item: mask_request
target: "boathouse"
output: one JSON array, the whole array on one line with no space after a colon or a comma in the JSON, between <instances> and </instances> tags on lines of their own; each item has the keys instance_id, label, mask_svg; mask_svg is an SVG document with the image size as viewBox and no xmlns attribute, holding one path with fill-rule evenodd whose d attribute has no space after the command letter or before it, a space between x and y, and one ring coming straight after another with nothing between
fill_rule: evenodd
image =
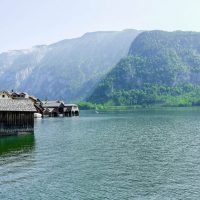
<instances>
[{"instance_id":1,"label":"boathouse","mask_svg":"<svg viewBox=\"0 0 200 200\"><path fill-rule=\"evenodd\" d=\"M22 99L18 100L14 99L0 99L0 136L15 135L33 133L34 131L34 112L36 112L36 107L35 109L34 105L30 99Z\"/></svg>"},{"instance_id":2,"label":"boathouse","mask_svg":"<svg viewBox=\"0 0 200 200\"><path fill-rule=\"evenodd\" d=\"M79 116L79 109L77 105L75 104L65 104L64 107L64 116L70 117L73 116Z\"/></svg>"},{"instance_id":3,"label":"boathouse","mask_svg":"<svg viewBox=\"0 0 200 200\"><path fill-rule=\"evenodd\" d=\"M63 103L65 102L57 100L59 101L44 101L42 105L44 109L43 114L44 117L58 117L58 116L62 117L66 117L79 116L79 109L77 105L75 104L65 104Z\"/></svg>"},{"instance_id":4,"label":"boathouse","mask_svg":"<svg viewBox=\"0 0 200 200\"><path fill-rule=\"evenodd\" d=\"M64 102L60 101L44 101L42 105L44 109L43 114L45 116L54 117L63 116L64 112Z\"/></svg>"}]
</instances>

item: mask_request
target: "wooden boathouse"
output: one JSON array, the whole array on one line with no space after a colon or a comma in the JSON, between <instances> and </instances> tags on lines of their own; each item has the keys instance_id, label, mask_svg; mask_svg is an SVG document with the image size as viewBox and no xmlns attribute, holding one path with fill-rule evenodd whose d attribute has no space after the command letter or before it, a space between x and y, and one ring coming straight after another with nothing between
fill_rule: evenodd
<instances>
[{"instance_id":1,"label":"wooden boathouse","mask_svg":"<svg viewBox=\"0 0 200 200\"><path fill-rule=\"evenodd\" d=\"M74 104L64 104L64 110L65 116L70 117L75 116L79 116L79 110L78 105Z\"/></svg>"},{"instance_id":2,"label":"wooden boathouse","mask_svg":"<svg viewBox=\"0 0 200 200\"><path fill-rule=\"evenodd\" d=\"M0 99L0 136L15 135L25 134L29 134L34 132L34 112L36 112L36 109L33 103L30 99L22 99L18 100L14 99Z\"/></svg>"},{"instance_id":3,"label":"wooden boathouse","mask_svg":"<svg viewBox=\"0 0 200 200\"><path fill-rule=\"evenodd\" d=\"M43 115L45 117L66 117L79 116L79 109L77 105L75 104L66 104L62 101L56 100L58 101L46 101L42 102L42 107L44 108Z\"/></svg>"}]
</instances>

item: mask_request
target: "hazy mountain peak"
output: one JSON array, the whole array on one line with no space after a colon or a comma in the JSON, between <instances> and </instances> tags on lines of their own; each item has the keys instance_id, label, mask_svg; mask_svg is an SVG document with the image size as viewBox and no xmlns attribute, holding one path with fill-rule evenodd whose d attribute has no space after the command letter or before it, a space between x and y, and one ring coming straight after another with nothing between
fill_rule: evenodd
<instances>
[{"instance_id":1,"label":"hazy mountain peak","mask_svg":"<svg viewBox=\"0 0 200 200\"><path fill-rule=\"evenodd\" d=\"M129 47L134 39L141 31L131 30L129 31L103 31L85 34L81 37L77 38L63 40L59 42L49 45L45 45L35 46L26 50L20 50L9 52L5 54L0 54L0 90L9 90L13 89L23 91L23 90L41 98L56 99L63 99L68 101L73 101L77 99L82 99L88 95L95 86L98 81L124 56L128 53Z\"/></svg>"}]
</instances>

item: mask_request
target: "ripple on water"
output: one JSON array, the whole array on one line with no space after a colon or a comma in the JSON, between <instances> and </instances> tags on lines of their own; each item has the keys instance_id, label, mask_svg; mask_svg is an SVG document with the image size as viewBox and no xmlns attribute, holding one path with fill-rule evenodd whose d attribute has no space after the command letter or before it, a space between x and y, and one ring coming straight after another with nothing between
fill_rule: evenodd
<instances>
[{"instance_id":1,"label":"ripple on water","mask_svg":"<svg viewBox=\"0 0 200 200\"><path fill-rule=\"evenodd\" d=\"M16 137L8 139L0 139L0 199L71 199L75 200L86 199L181 199L200 199L200 175L200 109L184 109L136 110L132 112L106 112L98 114L87 112L82 113L80 117L76 118L50 119L45 119L35 122L35 135L30 138Z\"/></svg>"}]
</instances>

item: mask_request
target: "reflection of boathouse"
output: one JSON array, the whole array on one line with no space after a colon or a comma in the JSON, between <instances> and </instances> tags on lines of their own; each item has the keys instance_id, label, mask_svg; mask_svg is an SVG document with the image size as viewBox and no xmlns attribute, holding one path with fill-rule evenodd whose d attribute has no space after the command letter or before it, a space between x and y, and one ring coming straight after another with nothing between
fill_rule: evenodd
<instances>
[{"instance_id":1,"label":"reflection of boathouse","mask_svg":"<svg viewBox=\"0 0 200 200\"><path fill-rule=\"evenodd\" d=\"M62 101L44 101L42 105L44 109L43 114L44 118L45 116L52 117L57 117L59 116L64 117L79 116L79 110L77 105L73 104L64 104L64 102Z\"/></svg>"},{"instance_id":2,"label":"reflection of boathouse","mask_svg":"<svg viewBox=\"0 0 200 200\"><path fill-rule=\"evenodd\" d=\"M33 134L27 134L29 135L24 135L19 137L15 136L5 137L0 137L0 156L11 152L15 152L26 153L33 150L35 145L35 139Z\"/></svg>"},{"instance_id":3,"label":"reflection of boathouse","mask_svg":"<svg viewBox=\"0 0 200 200\"><path fill-rule=\"evenodd\" d=\"M0 135L15 135L29 133L33 133L34 129L34 112L36 112L36 107L35 109L34 105L30 99L23 99L17 100L6 98L0 99Z\"/></svg>"}]
</instances>

